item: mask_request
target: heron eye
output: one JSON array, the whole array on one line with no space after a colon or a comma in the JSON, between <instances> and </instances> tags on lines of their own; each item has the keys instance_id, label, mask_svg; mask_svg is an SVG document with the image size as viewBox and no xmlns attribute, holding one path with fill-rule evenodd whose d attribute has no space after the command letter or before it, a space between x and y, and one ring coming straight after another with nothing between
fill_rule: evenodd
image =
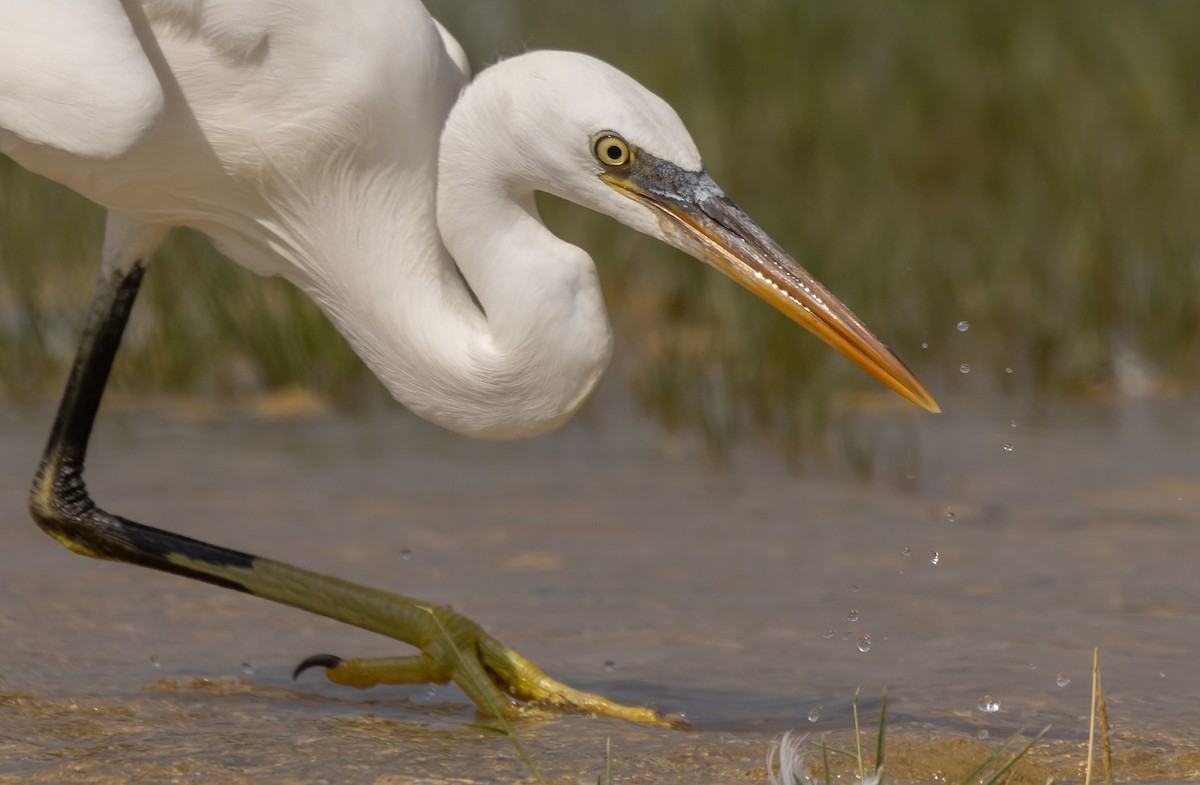
<instances>
[{"instance_id":1,"label":"heron eye","mask_svg":"<svg viewBox=\"0 0 1200 785\"><path fill-rule=\"evenodd\" d=\"M599 137L596 141L594 147L594 153L601 163L607 166L614 167L622 166L629 162L631 154L628 144L618 136L607 134Z\"/></svg>"}]
</instances>

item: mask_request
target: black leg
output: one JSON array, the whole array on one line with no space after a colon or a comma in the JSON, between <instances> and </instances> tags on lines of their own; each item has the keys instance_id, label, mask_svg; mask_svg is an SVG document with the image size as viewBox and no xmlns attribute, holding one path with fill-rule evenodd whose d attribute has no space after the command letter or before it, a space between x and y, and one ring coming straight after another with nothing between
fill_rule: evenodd
<instances>
[{"instance_id":1,"label":"black leg","mask_svg":"<svg viewBox=\"0 0 1200 785\"><path fill-rule=\"evenodd\" d=\"M448 609L206 543L132 521L101 509L90 497L82 474L90 435L113 362L145 271L141 263L102 275L48 443L29 495L30 511L41 528L67 547L86 556L129 562L259 596L380 633L417 647L419 655L371 660L346 660L322 654L300 665L321 665L331 681L361 687L382 683L456 682L484 711L518 711L512 698L657 724L682 724L649 709L623 706L554 681L521 656L497 641L468 619Z\"/></svg>"},{"instance_id":2,"label":"black leg","mask_svg":"<svg viewBox=\"0 0 1200 785\"><path fill-rule=\"evenodd\" d=\"M46 532L72 550L94 557L120 560L151 567L243 591L248 588L220 576L199 572L169 559L171 554L185 554L205 563L249 567L254 557L139 524L101 510L89 496L83 476L83 465L90 436L109 374L146 268L137 263L127 272L111 272L101 278L52 431L30 493L30 510L35 520Z\"/></svg>"}]
</instances>

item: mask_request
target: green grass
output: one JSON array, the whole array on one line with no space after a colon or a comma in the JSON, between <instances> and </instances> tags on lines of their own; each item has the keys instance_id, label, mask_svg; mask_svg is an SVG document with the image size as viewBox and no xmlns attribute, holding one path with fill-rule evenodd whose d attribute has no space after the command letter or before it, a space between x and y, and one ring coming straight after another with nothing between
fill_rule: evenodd
<instances>
[{"instance_id":1,"label":"green grass","mask_svg":"<svg viewBox=\"0 0 1200 785\"><path fill-rule=\"evenodd\" d=\"M934 770L933 781L949 782L952 775L962 785L995 785L1000 782L1028 781L1052 783L1067 781L1036 761L1029 761L1029 768L1018 778L1014 768L1048 735L1051 726L1047 725L1027 740L1023 729L1018 730L982 756L960 747L938 747L927 742L908 752L909 761L885 766L888 697L886 688L881 699L873 762L863 752L865 735L861 727L858 706L859 690L853 696L853 748L830 746L823 737L818 741L809 741L809 736L787 732L773 742L768 753L766 771L770 785L829 785L835 778L841 782L844 774L856 775L860 785L881 785L885 780L885 769L892 781L925 781ZM1052 770L1077 774L1082 767L1084 785L1093 782L1093 764L1099 757L1106 785L1113 785L1114 771L1110 727L1101 680L1099 648L1093 650L1091 696L1085 761L1081 765L1076 758L1079 745L1071 745L1067 757L1060 757ZM1153 761L1154 774L1137 769L1135 760L1125 759L1130 769L1122 772L1127 780L1136 781L1149 777L1162 777L1161 761ZM831 763L831 755L834 760L849 761L851 772ZM820 767L810 765L810 759L820 752ZM967 765L973 767L960 778L951 772L963 771Z\"/></svg>"},{"instance_id":2,"label":"green grass","mask_svg":"<svg viewBox=\"0 0 1200 785\"><path fill-rule=\"evenodd\" d=\"M835 777L830 762L830 753L851 760L859 785L880 785L884 782L885 768L885 735L887 727L887 693L885 689L882 697L873 764L869 764L863 752L864 735L859 723L858 700L859 694L857 689L852 703L854 723L853 732L854 750L832 747L822 741L818 744L806 744L807 737L787 733L773 744L768 755L767 768L768 779L771 785L816 785L817 781L806 761L809 752L819 749L821 755L820 782L829 785ZM959 780L960 785L996 785L1051 729L1047 726L1005 758L1005 753L1023 737L1023 731L1017 731L992 750L967 774Z\"/></svg>"},{"instance_id":3,"label":"green grass","mask_svg":"<svg viewBox=\"0 0 1200 785\"><path fill-rule=\"evenodd\" d=\"M693 0L594 3L440 0L429 5L464 44L477 68L528 47L588 50L626 70L672 103L691 129L717 182L905 357L936 395L982 391L1015 395L1068 394L1115 389L1129 357L1151 369L1159 385L1193 390L1200 377L1200 107L1192 90L1200 65L1200 6L1190 3L922 2L881 6L841 3ZM701 431L718 450L752 427L765 426L791 444L814 442L834 414L834 393L875 390L875 385L790 323L714 272L580 209L544 200L547 222L596 257L617 326L620 360L641 400L671 424ZM347 401L377 388L317 311L281 281L261 281L220 259L198 237L181 233L169 242L149 277L114 383L128 389L233 394L298 385ZM61 380L92 284L102 219L99 210L0 162L0 393L49 395Z\"/></svg>"}]
</instances>

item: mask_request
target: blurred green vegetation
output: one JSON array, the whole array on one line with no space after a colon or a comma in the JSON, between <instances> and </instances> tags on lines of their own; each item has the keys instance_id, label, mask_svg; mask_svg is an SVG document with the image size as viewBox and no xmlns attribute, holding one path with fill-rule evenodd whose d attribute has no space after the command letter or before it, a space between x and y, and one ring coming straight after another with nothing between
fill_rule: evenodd
<instances>
[{"instance_id":1,"label":"blurred green vegetation","mask_svg":"<svg viewBox=\"0 0 1200 785\"><path fill-rule=\"evenodd\" d=\"M588 52L617 65L669 101L690 127L712 173L726 191L887 340L940 398L966 391L1030 396L1120 389L1132 375L1163 389L1193 388L1200 377L1200 5L1189 2L928 2L877 4L751 0L611 0L600 5L533 0L431 0L427 5L466 47L476 69L529 48L563 48ZM750 423L765 424L794 444L820 432L838 395L877 391L872 381L723 277L609 221L547 198L542 205L551 228L591 251L600 266L619 339L619 367L668 423L700 429L718 447ZM140 390L181 390L225 394L302 384L344 399L376 394L374 384L317 310L283 282L259 280L217 257L197 236L180 232L168 242L148 279L114 384ZM100 211L2 161L0 173L0 392L46 394L60 384L90 294L102 223Z\"/></svg>"}]
</instances>

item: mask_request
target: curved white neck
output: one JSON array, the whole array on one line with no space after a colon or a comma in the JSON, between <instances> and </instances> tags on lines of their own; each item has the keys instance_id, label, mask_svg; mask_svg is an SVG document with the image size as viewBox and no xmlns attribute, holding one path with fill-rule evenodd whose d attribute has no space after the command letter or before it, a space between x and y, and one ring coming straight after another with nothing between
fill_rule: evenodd
<instances>
[{"instance_id":1,"label":"curved white neck","mask_svg":"<svg viewBox=\"0 0 1200 785\"><path fill-rule=\"evenodd\" d=\"M590 394L610 358L612 339L594 264L584 251L555 237L538 219L532 188L502 174L480 175L489 169L473 158L473 148L464 149L448 126L443 141L436 207L429 186L434 176L430 170L409 172L407 177L373 178L365 190L360 180L332 200L356 216L344 235L313 239L323 246L310 251L344 263L333 272L293 278L320 305L395 398L422 417L454 431L475 437L502 439L522 438L549 431L566 421Z\"/></svg>"}]
</instances>

